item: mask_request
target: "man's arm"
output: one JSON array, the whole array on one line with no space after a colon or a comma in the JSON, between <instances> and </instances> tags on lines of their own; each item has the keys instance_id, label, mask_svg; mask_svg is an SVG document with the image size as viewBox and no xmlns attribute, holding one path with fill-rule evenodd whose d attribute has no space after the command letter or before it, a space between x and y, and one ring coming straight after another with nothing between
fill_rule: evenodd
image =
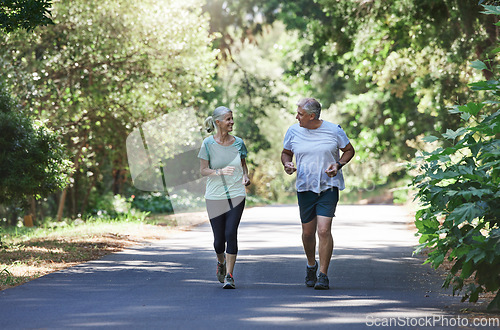
<instances>
[{"instance_id":1,"label":"man's arm","mask_svg":"<svg viewBox=\"0 0 500 330\"><path fill-rule=\"evenodd\" d=\"M342 167L350 161L353 157L355 153L355 151L351 143L348 143L344 148L340 148L340 149L343 153L338 162L330 164L326 170L325 172L329 177L333 177L336 176L341 167Z\"/></svg>"},{"instance_id":2,"label":"man's arm","mask_svg":"<svg viewBox=\"0 0 500 330\"><path fill-rule=\"evenodd\" d=\"M355 154L355 150L350 142L346 145L346 147L340 149L343 153L339 161L340 162L342 166L346 164L352 159Z\"/></svg>"},{"instance_id":3,"label":"man's arm","mask_svg":"<svg viewBox=\"0 0 500 330\"><path fill-rule=\"evenodd\" d=\"M281 154L281 161L284 167L285 172L290 175L293 174L296 170L295 166L292 160L294 155L292 151L291 150L283 149L282 153Z\"/></svg>"}]
</instances>

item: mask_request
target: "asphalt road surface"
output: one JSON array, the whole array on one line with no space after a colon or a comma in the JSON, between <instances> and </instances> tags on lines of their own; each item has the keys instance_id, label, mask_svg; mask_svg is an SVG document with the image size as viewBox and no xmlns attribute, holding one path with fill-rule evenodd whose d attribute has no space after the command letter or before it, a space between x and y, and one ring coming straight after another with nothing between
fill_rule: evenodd
<instances>
[{"instance_id":1,"label":"asphalt road surface","mask_svg":"<svg viewBox=\"0 0 500 330\"><path fill-rule=\"evenodd\" d=\"M410 224L411 219L401 206L357 206L339 205L333 227L335 247L329 274L331 290L321 291L306 287L304 283L306 261L302 250L300 225L297 206L254 207L245 210L239 232L239 254L234 274L237 290L224 290L215 277L216 261L212 246L212 234L209 224L205 222L189 231L179 231L167 240L132 247L122 252L45 276L20 286L0 292L0 329L89 329L216 329L295 328L356 329L387 325L402 328L423 328L431 326L456 328L460 299L441 289L442 279L427 265L422 265L423 259L411 255L418 241Z\"/></svg>"}]
</instances>

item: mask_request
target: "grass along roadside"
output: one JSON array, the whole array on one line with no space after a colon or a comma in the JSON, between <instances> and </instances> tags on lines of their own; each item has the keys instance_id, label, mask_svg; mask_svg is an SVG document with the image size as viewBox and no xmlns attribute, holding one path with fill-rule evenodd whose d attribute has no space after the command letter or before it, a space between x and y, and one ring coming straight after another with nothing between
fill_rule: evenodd
<instances>
[{"instance_id":1,"label":"grass along roadside","mask_svg":"<svg viewBox=\"0 0 500 330\"><path fill-rule=\"evenodd\" d=\"M78 221L62 226L47 226L35 228L12 228L7 232L3 228L0 244L0 290L16 286L50 273L88 261L98 259L108 254L120 251L129 246L138 243L166 238L179 228L175 217L170 216L155 220L154 224L144 222L140 219L131 220L125 217L119 220L99 219L86 222Z\"/></svg>"}]
</instances>

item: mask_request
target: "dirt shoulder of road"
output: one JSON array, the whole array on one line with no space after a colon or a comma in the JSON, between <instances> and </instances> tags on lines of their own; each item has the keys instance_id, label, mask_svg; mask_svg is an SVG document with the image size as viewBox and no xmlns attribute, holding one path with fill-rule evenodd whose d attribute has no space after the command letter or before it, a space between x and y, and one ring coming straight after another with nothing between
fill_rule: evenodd
<instances>
[{"instance_id":1,"label":"dirt shoulder of road","mask_svg":"<svg viewBox=\"0 0 500 330\"><path fill-rule=\"evenodd\" d=\"M130 246L138 244L166 239L176 232L189 229L208 220L205 212L196 212L177 215L159 216L152 219L156 224L135 223L114 225L110 224L91 229L83 225L76 227L75 230L66 231L62 234L51 234L42 238L22 239L0 246L0 290L11 288L48 274L89 261L99 259L106 255L121 251Z\"/></svg>"}]
</instances>

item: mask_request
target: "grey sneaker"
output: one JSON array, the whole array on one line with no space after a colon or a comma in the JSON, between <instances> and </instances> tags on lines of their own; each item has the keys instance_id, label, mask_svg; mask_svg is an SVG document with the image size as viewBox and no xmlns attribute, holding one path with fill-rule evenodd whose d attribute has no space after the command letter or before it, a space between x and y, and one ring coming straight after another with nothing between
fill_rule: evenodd
<instances>
[{"instance_id":1,"label":"grey sneaker","mask_svg":"<svg viewBox=\"0 0 500 330\"><path fill-rule=\"evenodd\" d=\"M224 281L223 289L235 289L235 285L233 277L230 273L229 273L225 276Z\"/></svg>"},{"instance_id":2,"label":"grey sneaker","mask_svg":"<svg viewBox=\"0 0 500 330\"><path fill-rule=\"evenodd\" d=\"M318 268L318 264L316 260L315 265L313 268L306 266L306 276L305 280L306 286L310 287L314 287L317 281L317 277L316 275Z\"/></svg>"},{"instance_id":3,"label":"grey sneaker","mask_svg":"<svg viewBox=\"0 0 500 330\"><path fill-rule=\"evenodd\" d=\"M224 279L226 275L226 262L223 263L217 262L217 272L216 274L218 279L220 283L224 283Z\"/></svg>"},{"instance_id":4,"label":"grey sneaker","mask_svg":"<svg viewBox=\"0 0 500 330\"><path fill-rule=\"evenodd\" d=\"M329 288L329 280L326 274L324 274L320 272L318 278L317 282L314 287L317 290L328 290Z\"/></svg>"}]
</instances>

